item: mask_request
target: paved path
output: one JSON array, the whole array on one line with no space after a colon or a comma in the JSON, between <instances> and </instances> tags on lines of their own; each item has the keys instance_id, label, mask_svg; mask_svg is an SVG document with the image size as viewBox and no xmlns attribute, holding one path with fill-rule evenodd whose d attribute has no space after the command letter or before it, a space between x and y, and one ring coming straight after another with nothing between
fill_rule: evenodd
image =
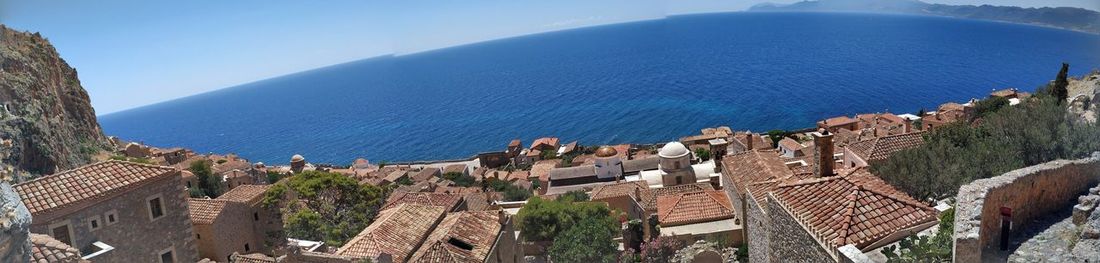
<instances>
[{"instance_id":1,"label":"paved path","mask_svg":"<svg viewBox=\"0 0 1100 263\"><path fill-rule=\"evenodd\" d=\"M1077 237L1076 227L1071 220L1071 212L1067 211L1049 215L1030 224L1031 226L1024 230L1023 234L1011 242L1011 246L1015 247L1013 253L1007 257L1007 262L1073 262L1070 258L1070 244L1076 241Z\"/></svg>"}]
</instances>

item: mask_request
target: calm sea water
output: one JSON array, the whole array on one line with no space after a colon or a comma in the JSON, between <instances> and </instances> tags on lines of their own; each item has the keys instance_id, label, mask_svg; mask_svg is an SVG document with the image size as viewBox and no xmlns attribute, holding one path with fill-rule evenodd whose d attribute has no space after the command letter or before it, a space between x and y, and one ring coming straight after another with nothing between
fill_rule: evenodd
<instances>
[{"instance_id":1,"label":"calm sea water","mask_svg":"<svg viewBox=\"0 0 1100 263\"><path fill-rule=\"evenodd\" d=\"M481 151L502 149L514 137L528 142L542 135L590 144L661 142L696 133L700 128L727 125L735 129L760 131L809 127L820 118L866 112L912 113L923 107L931 109L942 102L984 97L991 89L1009 87L1031 90L1055 77L1061 62L1071 63L1071 74L1082 74L1100 66L1100 36L1039 27L945 18L857 14L732 13L686 16L533 35L402 56L367 59L266 80L99 117L107 134L160 146L184 146L200 152L237 153L256 162L283 163L297 152L311 161L345 164L358 157L394 161L463 158Z\"/></svg>"}]
</instances>

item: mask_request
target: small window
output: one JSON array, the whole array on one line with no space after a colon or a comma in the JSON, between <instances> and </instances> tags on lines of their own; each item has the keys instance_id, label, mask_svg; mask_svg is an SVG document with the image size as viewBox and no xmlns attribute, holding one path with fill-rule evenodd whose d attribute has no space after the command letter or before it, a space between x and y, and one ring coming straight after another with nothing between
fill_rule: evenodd
<instances>
[{"instance_id":1,"label":"small window","mask_svg":"<svg viewBox=\"0 0 1100 263\"><path fill-rule=\"evenodd\" d=\"M186 184L187 188L192 188L192 183L191 181L187 181Z\"/></svg>"},{"instance_id":2,"label":"small window","mask_svg":"<svg viewBox=\"0 0 1100 263\"><path fill-rule=\"evenodd\" d=\"M106 222L106 225L111 225L118 222L117 210L112 210L105 213L104 218Z\"/></svg>"},{"instance_id":3,"label":"small window","mask_svg":"<svg viewBox=\"0 0 1100 263\"><path fill-rule=\"evenodd\" d=\"M93 231L97 230L101 228L101 224L99 216L94 216L88 220L89 228Z\"/></svg>"},{"instance_id":4,"label":"small window","mask_svg":"<svg viewBox=\"0 0 1100 263\"><path fill-rule=\"evenodd\" d=\"M168 249L163 251L159 253L160 262L163 263L175 263L176 261L175 257L174 252L172 249Z\"/></svg>"},{"instance_id":5,"label":"small window","mask_svg":"<svg viewBox=\"0 0 1100 263\"><path fill-rule=\"evenodd\" d=\"M258 212L254 212L254 221L259 221L259 219Z\"/></svg>"},{"instance_id":6,"label":"small window","mask_svg":"<svg viewBox=\"0 0 1100 263\"><path fill-rule=\"evenodd\" d=\"M162 198L158 195L147 199L147 203L150 215L150 220L155 220L165 216L165 210L164 212L163 202Z\"/></svg>"},{"instance_id":7,"label":"small window","mask_svg":"<svg viewBox=\"0 0 1100 263\"><path fill-rule=\"evenodd\" d=\"M245 242L244 247L245 252L249 252L250 251L250 247L248 243L246 243Z\"/></svg>"},{"instance_id":8,"label":"small window","mask_svg":"<svg viewBox=\"0 0 1100 263\"><path fill-rule=\"evenodd\" d=\"M683 178L679 176L677 176L676 179L676 184L678 185L683 184L682 180Z\"/></svg>"}]
</instances>

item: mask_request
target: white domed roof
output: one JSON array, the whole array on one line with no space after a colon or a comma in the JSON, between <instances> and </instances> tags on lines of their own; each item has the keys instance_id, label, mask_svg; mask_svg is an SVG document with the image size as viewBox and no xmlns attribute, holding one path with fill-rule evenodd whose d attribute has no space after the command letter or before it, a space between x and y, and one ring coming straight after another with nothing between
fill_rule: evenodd
<instances>
[{"instance_id":1,"label":"white domed roof","mask_svg":"<svg viewBox=\"0 0 1100 263\"><path fill-rule=\"evenodd\" d=\"M298 154L296 154L292 156L291 160L292 164L294 162L300 162L305 160L304 157Z\"/></svg>"},{"instance_id":2,"label":"white domed roof","mask_svg":"<svg viewBox=\"0 0 1100 263\"><path fill-rule=\"evenodd\" d=\"M690 152L682 143L678 142L670 142L665 145L659 150L658 155L665 158L672 158L681 157L686 155L690 153Z\"/></svg>"}]
</instances>

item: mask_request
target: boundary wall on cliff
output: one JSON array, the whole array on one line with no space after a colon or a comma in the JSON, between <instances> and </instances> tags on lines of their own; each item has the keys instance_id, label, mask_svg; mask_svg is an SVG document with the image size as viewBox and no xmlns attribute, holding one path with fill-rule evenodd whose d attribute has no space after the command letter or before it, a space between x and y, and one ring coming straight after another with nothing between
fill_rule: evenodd
<instances>
[{"instance_id":1,"label":"boundary wall on cliff","mask_svg":"<svg viewBox=\"0 0 1100 263\"><path fill-rule=\"evenodd\" d=\"M957 197L954 237L954 262L982 262L990 259L998 252L1001 233L1002 213L1008 213L1011 221L1011 229L1021 229L1033 220L1051 212L1068 209L1074 205L1079 195L1100 182L1100 152L1096 152L1089 158L1073 160L1058 160L1019 169L995 177L977 180L961 187Z\"/></svg>"}]
</instances>

